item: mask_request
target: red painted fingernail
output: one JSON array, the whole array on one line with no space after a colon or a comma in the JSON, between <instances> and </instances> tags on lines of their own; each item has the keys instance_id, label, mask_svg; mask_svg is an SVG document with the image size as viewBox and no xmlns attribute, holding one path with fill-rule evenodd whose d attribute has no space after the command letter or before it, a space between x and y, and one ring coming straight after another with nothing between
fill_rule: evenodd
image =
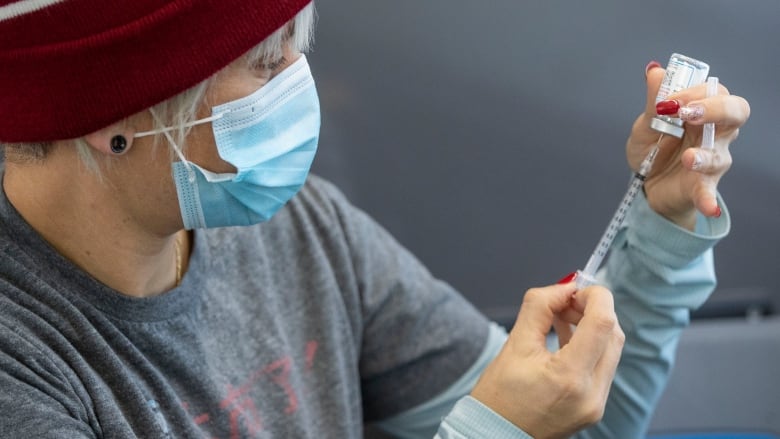
<instances>
[{"instance_id":1,"label":"red painted fingernail","mask_svg":"<svg viewBox=\"0 0 780 439\"><path fill-rule=\"evenodd\" d=\"M722 215L722 212L720 207L718 206L716 209L715 217L718 218Z\"/></svg>"},{"instance_id":2,"label":"red painted fingernail","mask_svg":"<svg viewBox=\"0 0 780 439\"><path fill-rule=\"evenodd\" d=\"M649 71L654 68L661 67L661 65L658 61L652 60L646 65L645 70L645 77L646 77Z\"/></svg>"},{"instance_id":3,"label":"red painted fingernail","mask_svg":"<svg viewBox=\"0 0 780 439\"><path fill-rule=\"evenodd\" d=\"M573 281L577 276L577 272L576 271L571 273L560 279L557 283L558 284L566 284Z\"/></svg>"},{"instance_id":4,"label":"red painted fingernail","mask_svg":"<svg viewBox=\"0 0 780 439\"><path fill-rule=\"evenodd\" d=\"M662 115L671 115L677 113L680 107L679 102L675 100L666 100L656 103L656 110L657 114Z\"/></svg>"}]
</instances>

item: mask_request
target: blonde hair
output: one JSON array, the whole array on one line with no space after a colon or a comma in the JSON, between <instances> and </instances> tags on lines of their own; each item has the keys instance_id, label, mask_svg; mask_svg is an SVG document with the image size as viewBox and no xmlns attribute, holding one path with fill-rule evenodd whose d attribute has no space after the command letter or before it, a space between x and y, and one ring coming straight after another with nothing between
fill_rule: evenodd
<instances>
[{"instance_id":1,"label":"blonde hair","mask_svg":"<svg viewBox=\"0 0 780 439\"><path fill-rule=\"evenodd\" d=\"M283 56L284 49L287 45L301 52L307 52L312 45L315 20L314 2L311 2L292 19L244 55L248 65L256 65L265 64L277 60ZM160 117L153 118L153 131L169 126L180 127L170 133L183 151L185 147L185 140L188 129L184 125L197 118L197 112L204 100L206 91L214 80L215 76L211 76L195 86L150 108ZM45 158L53 142L29 142L25 143L9 143L1 145L5 153L5 159L10 162L21 163L41 162ZM83 138L68 139L76 149L82 162L88 169L99 173L99 169L91 148ZM160 140L158 135L155 144Z\"/></svg>"}]
</instances>

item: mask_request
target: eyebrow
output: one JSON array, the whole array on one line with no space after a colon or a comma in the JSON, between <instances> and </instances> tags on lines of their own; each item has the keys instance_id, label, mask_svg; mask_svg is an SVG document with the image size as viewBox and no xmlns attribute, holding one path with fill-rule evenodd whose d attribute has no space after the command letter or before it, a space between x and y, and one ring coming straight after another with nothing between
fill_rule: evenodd
<instances>
[{"instance_id":1,"label":"eyebrow","mask_svg":"<svg viewBox=\"0 0 780 439\"><path fill-rule=\"evenodd\" d=\"M274 70L282 65L287 62L287 58L283 55L282 56L273 60L269 61L263 60L262 58L250 60L249 64L251 68L255 69Z\"/></svg>"},{"instance_id":2,"label":"eyebrow","mask_svg":"<svg viewBox=\"0 0 780 439\"><path fill-rule=\"evenodd\" d=\"M274 70L281 66L282 65L287 62L286 56L282 55L281 57L275 60L268 63L264 63L260 65L269 70Z\"/></svg>"}]
</instances>

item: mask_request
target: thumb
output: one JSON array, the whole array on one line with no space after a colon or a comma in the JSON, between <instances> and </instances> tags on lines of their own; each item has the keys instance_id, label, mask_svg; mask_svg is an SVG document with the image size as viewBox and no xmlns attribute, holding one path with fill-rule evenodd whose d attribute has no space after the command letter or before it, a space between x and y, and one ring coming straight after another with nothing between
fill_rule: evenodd
<instances>
[{"instance_id":1,"label":"thumb","mask_svg":"<svg viewBox=\"0 0 780 439\"><path fill-rule=\"evenodd\" d=\"M647 64L645 72L646 88L646 102L642 113L637 117L632 128L628 143L629 152L638 146L641 152L646 150L642 149L647 145L654 143L658 137L658 132L650 129L650 121L657 115L655 105L655 100L661 85L665 72L658 62L652 61ZM640 159L631 165L638 167ZM628 161L632 162L630 156ZM640 156L644 157L645 152Z\"/></svg>"},{"instance_id":2,"label":"thumb","mask_svg":"<svg viewBox=\"0 0 780 439\"><path fill-rule=\"evenodd\" d=\"M656 116L656 103L655 101L659 91L661 83L665 74L665 69L661 67L659 63L654 60L647 65L645 74L646 80L647 91L645 113L650 117Z\"/></svg>"}]
</instances>

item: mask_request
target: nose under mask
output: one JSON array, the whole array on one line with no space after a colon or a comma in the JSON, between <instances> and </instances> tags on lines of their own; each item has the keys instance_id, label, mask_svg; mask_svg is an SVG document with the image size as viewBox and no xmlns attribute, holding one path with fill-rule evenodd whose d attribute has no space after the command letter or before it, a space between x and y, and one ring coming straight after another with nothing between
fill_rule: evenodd
<instances>
[{"instance_id":1,"label":"nose under mask","mask_svg":"<svg viewBox=\"0 0 780 439\"><path fill-rule=\"evenodd\" d=\"M238 170L234 173L214 173L186 160L182 152L169 134L170 128L136 134L136 138L163 132L181 159L171 165L185 229L251 225L267 221L298 192L305 182L317 149L320 127L320 107L315 85L305 55L297 60L257 91L248 96L213 107L211 117L192 122L187 125L211 122L219 156Z\"/></svg>"}]
</instances>

